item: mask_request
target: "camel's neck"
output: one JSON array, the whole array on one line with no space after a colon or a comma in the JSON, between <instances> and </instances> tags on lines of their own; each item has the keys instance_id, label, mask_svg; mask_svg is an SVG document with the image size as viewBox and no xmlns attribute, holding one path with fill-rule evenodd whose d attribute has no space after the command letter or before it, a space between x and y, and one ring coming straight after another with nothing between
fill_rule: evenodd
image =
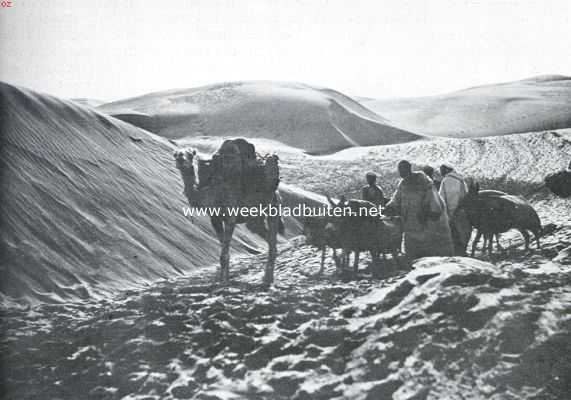
<instances>
[{"instance_id":1,"label":"camel's neck","mask_svg":"<svg viewBox=\"0 0 571 400\"><path fill-rule=\"evenodd\" d=\"M196 182L194 170L193 168L186 168L180 170L184 185L185 193L189 194L194 187L195 182Z\"/></svg>"}]
</instances>

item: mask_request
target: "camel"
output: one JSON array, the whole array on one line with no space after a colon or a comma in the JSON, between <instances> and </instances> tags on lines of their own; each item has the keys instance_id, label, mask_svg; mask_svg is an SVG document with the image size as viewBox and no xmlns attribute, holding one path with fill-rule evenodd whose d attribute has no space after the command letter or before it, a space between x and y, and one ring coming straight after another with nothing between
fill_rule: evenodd
<instances>
[{"instance_id":1,"label":"camel","mask_svg":"<svg viewBox=\"0 0 571 400\"><path fill-rule=\"evenodd\" d=\"M253 151L253 146L243 139L226 140L217 153L209 160L203 160L194 149L189 148L179 149L174 152L174 157L184 183L184 192L191 207L206 209L221 246L220 261L220 282L226 285L229 281L230 246L235 226L244 223L252 223L263 226L264 220L268 224L265 234L269 249L263 282L267 286L273 284L275 260L277 253L277 234L283 227L279 215L271 213L261 216L242 215L236 211L244 207L270 207L277 211L280 203L280 199L277 189L279 182L278 156L274 154L258 158ZM252 152L249 156L244 157L244 151Z\"/></svg>"}]
</instances>

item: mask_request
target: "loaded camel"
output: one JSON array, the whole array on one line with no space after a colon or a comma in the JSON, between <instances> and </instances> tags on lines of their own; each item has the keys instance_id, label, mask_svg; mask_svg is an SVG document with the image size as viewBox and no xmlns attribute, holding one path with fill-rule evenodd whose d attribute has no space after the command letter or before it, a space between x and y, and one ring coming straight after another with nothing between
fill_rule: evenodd
<instances>
[{"instance_id":1,"label":"loaded camel","mask_svg":"<svg viewBox=\"0 0 571 400\"><path fill-rule=\"evenodd\" d=\"M206 208L221 246L220 261L220 280L224 285L229 282L230 245L236 224L252 222L263 225L264 219L267 224L266 237L269 249L263 282L267 285L273 284L274 267L277 251L277 233L283 228L279 215L257 217L240 215L236 211L243 207L279 207L280 199L277 189L279 184L279 174L278 157L274 154L261 158L255 153L254 146L244 139L226 140L210 160L202 160L195 150L188 148L176 150L173 155L183 180L185 194L191 207Z\"/></svg>"}]
</instances>

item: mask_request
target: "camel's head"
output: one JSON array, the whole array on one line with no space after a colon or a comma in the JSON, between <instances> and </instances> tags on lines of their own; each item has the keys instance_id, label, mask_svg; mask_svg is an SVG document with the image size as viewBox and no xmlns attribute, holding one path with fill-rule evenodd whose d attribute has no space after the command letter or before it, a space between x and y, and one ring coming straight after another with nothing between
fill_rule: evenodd
<instances>
[{"instance_id":1,"label":"camel's head","mask_svg":"<svg viewBox=\"0 0 571 400\"><path fill-rule=\"evenodd\" d=\"M197 156L196 150L189 148L184 148L182 149L178 149L173 152L173 156L176 162L176 166L182 173L189 172L194 169Z\"/></svg>"}]
</instances>

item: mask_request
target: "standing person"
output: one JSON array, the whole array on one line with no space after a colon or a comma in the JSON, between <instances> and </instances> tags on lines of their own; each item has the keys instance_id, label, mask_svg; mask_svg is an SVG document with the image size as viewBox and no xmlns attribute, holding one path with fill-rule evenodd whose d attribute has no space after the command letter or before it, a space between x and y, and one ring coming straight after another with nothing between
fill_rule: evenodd
<instances>
[{"instance_id":1,"label":"standing person","mask_svg":"<svg viewBox=\"0 0 571 400\"><path fill-rule=\"evenodd\" d=\"M402 178L395 193L386 207L387 213L401 215L403 222L405 252L409 260L427 256L452 256L454 251L446 212L444 210L444 204L432 182L422 171L413 172L411 165L408 161L404 160L398 163L399 174Z\"/></svg>"},{"instance_id":2,"label":"standing person","mask_svg":"<svg viewBox=\"0 0 571 400\"><path fill-rule=\"evenodd\" d=\"M462 175L455 171L453 166L449 164L442 164L440 167L440 172L443 178L439 191L439 193L445 204L449 220L452 237L454 245L455 255L465 256L466 251L466 247L470 238L471 232L471 227L468 221L467 217L463 211L457 211L459 203L467 195L467 186Z\"/></svg>"},{"instance_id":3,"label":"standing person","mask_svg":"<svg viewBox=\"0 0 571 400\"><path fill-rule=\"evenodd\" d=\"M362 187L362 199L370 202L378 206L383 206L387 203L387 199L384 196L382 189L376 184L377 176L374 172L366 172L366 180L369 185Z\"/></svg>"}]
</instances>

